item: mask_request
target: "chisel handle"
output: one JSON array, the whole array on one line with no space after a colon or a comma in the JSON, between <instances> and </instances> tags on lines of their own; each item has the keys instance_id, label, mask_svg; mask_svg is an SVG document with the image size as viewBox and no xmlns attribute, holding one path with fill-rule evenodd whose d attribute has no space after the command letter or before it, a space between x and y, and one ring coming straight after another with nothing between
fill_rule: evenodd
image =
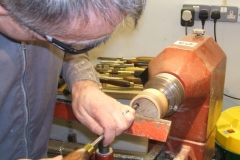
<instances>
[{"instance_id":1,"label":"chisel handle","mask_svg":"<svg viewBox=\"0 0 240 160\"><path fill-rule=\"evenodd\" d=\"M142 84L142 83L140 78L132 77L128 76L130 77L123 77L123 79L134 83L135 84Z\"/></svg>"},{"instance_id":2,"label":"chisel handle","mask_svg":"<svg viewBox=\"0 0 240 160\"><path fill-rule=\"evenodd\" d=\"M132 83L126 80L118 79L110 79L100 78L100 82L103 83L111 84L114 85L122 87L129 87L133 84Z\"/></svg>"},{"instance_id":3,"label":"chisel handle","mask_svg":"<svg viewBox=\"0 0 240 160\"><path fill-rule=\"evenodd\" d=\"M102 141L104 137L102 136L104 135L102 135L98 137L95 141L90 144L89 143L84 146L83 148L79 148L73 151L63 158L63 160L88 160L90 156L94 153L95 149L94 147L101 141Z\"/></svg>"},{"instance_id":4,"label":"chisel handle","mask_svg":"<svg viewBox=\"0 0 240 160\"><path fill-rule=\"evenodd\" d=\"M155 57L151 57L144 56L140 57L136 57L136 60L141 61L145 61L149 62Z\"/></svg>"}]
</instances>

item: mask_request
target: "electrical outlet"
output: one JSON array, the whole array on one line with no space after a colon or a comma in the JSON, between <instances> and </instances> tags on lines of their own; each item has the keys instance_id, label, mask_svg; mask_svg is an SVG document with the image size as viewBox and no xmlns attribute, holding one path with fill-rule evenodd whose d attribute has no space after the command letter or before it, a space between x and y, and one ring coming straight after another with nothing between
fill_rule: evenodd
<instances>
[{"instance_id":1,"label":"electrical outlet","mask_svg":"<svg viewBox=\"0 0 240 160\"><path fill-rule=\"evenodd\" d=\"M220 12L221 17L216 21L225 22L237 22L238 16L238 7L234 6L211 6L210 16L213 10L219 10ZM212 18L211 20L213 20Z\"/></svg>"},{"instance_id":2,"label":"electrical outlet","mask_svg":"<svg viewBox=\"0 0 240 160\"><path fill-rule=\"evenodd\" d=\"M183 4L183 8L190 8L194 9L195 13L194 14L194 19L197 20L201 20L199 18L199 14L200 10L207 10L209 14L208 18L209 16L210 18L210 5L206 5L194 4Z\"/></svg>"}]
</instances>

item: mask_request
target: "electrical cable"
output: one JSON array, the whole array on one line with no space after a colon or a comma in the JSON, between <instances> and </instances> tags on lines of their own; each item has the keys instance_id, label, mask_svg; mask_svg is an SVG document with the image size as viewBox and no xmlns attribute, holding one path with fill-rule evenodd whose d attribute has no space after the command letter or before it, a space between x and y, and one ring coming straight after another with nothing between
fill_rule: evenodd
<instances>
[{"instance_id":1,"label":"electrical cable","mask_svg":"<svg viewBox=\"0 0 240 160\"><path fill-rule=\"evenodd\" d=\"M216 32L216 26L217 20L221 18L220 11L218 10L213 10L211 14L211 17L214 21L214 38L217 43Z\"/></svg>"},{"instance_id":2,"label":"electrical cable","mask_svg":"<svg viewBox=\"0 0 240 160\"><path fill-rule=\"evenodd\" d=\"M185 33L187 36L187 29L188 23L186 21L185 26Z\"/></svg>"},{"instance_id":3,"label":"electrical cable","mask_svg":"<svg viewBox=\"0 0 240 160\"><path fill-rule=\"evenodd\" d=\"M235 97L225 94L223 95L225 96L236 100L240 100L240 98Z\"/></svg>"},{"instance_id":4,"label":"electrical cable","mask_svg":"<svg viewBox=\"0 0 240 160\"><path fill-rule=\"evenodd\" d=\"M214 21L214 38L217 43L216 32L216 21Z\"/></svg>"},{"instance_id":5,"label":"electrical cable","mask_svg":"<svg viewBox=\"0 0 240 160\"><path fill-rule=\"evenodd\" d=\"M213 10L211 14L211 17L214 21L214 37L216 42L217 42L216 33L216 25L217 19L220 19L221 18L220 11L216 10ZM222 94L225 96L236 100L240 100L240 98L234 97L226 94Z\"/></svg>"}]
</instances>

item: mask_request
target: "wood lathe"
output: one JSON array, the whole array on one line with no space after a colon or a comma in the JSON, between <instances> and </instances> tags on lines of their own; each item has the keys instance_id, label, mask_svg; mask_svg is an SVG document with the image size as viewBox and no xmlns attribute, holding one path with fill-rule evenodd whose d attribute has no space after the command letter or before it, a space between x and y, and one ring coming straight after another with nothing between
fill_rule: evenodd
<instances>
[{"instance_id":1,"label":"wood lathe","mask_svg":"<svg viewBox=\"0 0 240 160\"><path fill-rule=\"evenodd\" d=\"M166 48L154 58L149 63L145 79L147 79L143 91L138 93L131 101L130 106L138 105L136 119L132 126L125 133L152 139L149 144L149 148L156 148L156 143L161 145L158 150L155 150L155 156L142 158L152 160L160 157L172 159L191 160L211 160L214 154L215 134L215 125L219 117L222 110L224 82L225 78L226 62L226 56L224 52L212 38L208 36L198 36L191 34L174 43ZM75 120L71 109L71 105L62 107L62 102L57 102L54 116L70 120Z\"/></svg>"}]
</instances>

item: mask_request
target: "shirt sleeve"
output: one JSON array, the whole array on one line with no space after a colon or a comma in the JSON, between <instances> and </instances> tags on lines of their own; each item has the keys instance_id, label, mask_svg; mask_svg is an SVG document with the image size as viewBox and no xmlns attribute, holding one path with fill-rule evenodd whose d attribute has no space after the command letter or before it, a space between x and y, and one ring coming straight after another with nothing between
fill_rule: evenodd
<instances>
[{"instance_id":1,"label":"shirt sleeve","mask_svg":"<svg viewBox=\"0 0 240 160\"><path fill-rule=\"evenodd\" d=\"M99 86L101 89L101 86L98 75L94 67L90 61L87 53L79 54L72 54L66 53L64 57L63 65L62 70L62 75L68 85L69 90L71 91L72 89L72 85L77 82L83 80L90 80L96 82Z\"/></svg>"}]
</instances>

